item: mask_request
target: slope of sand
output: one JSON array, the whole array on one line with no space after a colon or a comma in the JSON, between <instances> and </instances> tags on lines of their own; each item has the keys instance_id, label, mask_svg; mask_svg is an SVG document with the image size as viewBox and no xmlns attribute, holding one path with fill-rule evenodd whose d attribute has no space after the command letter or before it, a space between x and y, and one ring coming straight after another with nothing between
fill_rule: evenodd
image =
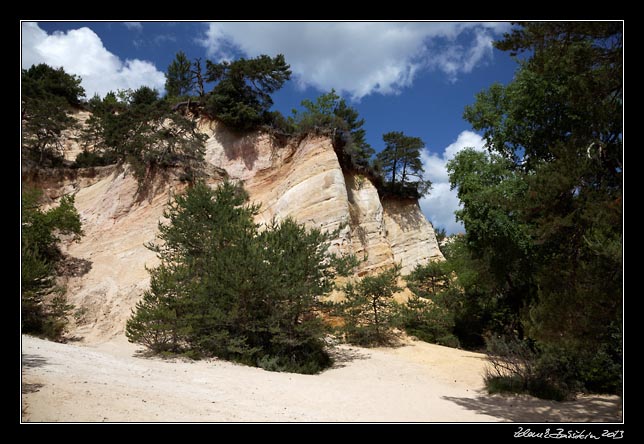
<instances>
[{"instance_id":1,"label":"slope of sand","mask_svg":"<svg viewBox=\"0 0 644 444\"><path fill-rule=\"evenodd\" d=\"M138 348L120 339L93 346L62 344L22 336L22 420L31 422L52 421L114 421L118 422L171 421L207 422L216 421L370 421L475 422L502 421L535 422L559 421L566 422L586 421L601 422L621 420L620 398L603 396L586 397L570 403L557 403L526 397L489 396L483 393L481 375L484 364L483 355L419 342L412 342L398 348L364 349L344 346L338 347L335 367L319 375L303 375L270 372L216 360L193 362L144 358L137 354Z\"/></svg>"}]
</instances>

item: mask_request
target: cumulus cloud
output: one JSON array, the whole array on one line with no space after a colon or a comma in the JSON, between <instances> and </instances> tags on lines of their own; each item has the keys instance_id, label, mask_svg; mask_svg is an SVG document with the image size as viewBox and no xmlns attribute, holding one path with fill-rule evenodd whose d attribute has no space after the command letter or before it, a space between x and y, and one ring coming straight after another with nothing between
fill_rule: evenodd
<instances>
[{"instance_id":1,"label":"cumulus cloud","mask_svg":"<svg viewBox=\"0 0 644 444\"><path fill-rule=\"evenodd\" d=\"M411 85L417 73L423 70L434 69L443 72L450 81L455 81L460 74L471 72L473 68L492 56L492 39L510 27L508 23L449 23L445 22L413 23L406 22L388 23L380 22L250 23L226 22L222 23L210 23L205 34L199 41L207 50L208 55L223 60L231 59L235 49L251 57L261 54L275 55L282 52L291 66L295 79L302 88L311 86L325 92L334 87L337 91L349 93L356 100L373 93L394 94Z\"/></svg>"},{"instance_id":2,"label":"cumulus cloud","mask_svg":"<svg viewBox=\"0 0 644 444\"><path fill-rule=\"evenodd\" d=\"M472 148L482 152L485 148L485 143L481 136L471 131L466 130L460 133L455 141L446 147L441 154L430 153L426 150L422 152L421 156L425 171L425 177L431 180L433 184L430 195L421 199L420 204L422 210L426 217L431 220L435 227L444 227L449 234L465 231L461 223L456 221L454 212L461 207L456 190L450 190L449 178L446 167L448 162L455 157L457 153L466 148Z\"/></svg>"},{"instance_id":3,"label":"cumulus cloud","mask_svg":"<svg viewBox=\"0 0 644 444\"><path fill-rule=\"evenodd\" d=\"M123 22L123 25L130 30L138 32L140 32L143 30L143 26L141 22Z\"/></svg>"},{"instance_id":4,"label":"cumulus cloud","mask_svg":"<svg viewBox=\"0 0 644 444\"><path fill-rule=\"evenodd\" d=\"M105 48L99 36L90 29L85 27L65 32L56 32L49 34L43 30L34 22L22 22L22 67L27 69L34 64L45 63L54 67L63 67L66 72L82 76L82 85L85 89L88 98L97 93L102 96L111 90L134 88L146 85L162 92L165 80L164 73L158 70L152 62L136 59L123 61Z\"/></svg>"}]
</instances>

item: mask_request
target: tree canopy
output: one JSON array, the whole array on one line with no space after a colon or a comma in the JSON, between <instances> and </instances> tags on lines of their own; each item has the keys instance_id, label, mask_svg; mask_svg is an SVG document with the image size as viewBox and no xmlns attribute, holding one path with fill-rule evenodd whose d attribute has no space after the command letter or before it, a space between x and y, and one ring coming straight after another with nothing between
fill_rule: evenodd
<instances>
[{"instance_id":1,"label":"tree canopy","mask_svg":"<svg viewBox=\"0 0 644 444\"><path fill-rule=\"evenodd\" d=\"M21 281L22 331L57 339L61 336L67 323L66 317L70 307L65 301L62 289L56 287L56 266L63 257L58 245L60 235L69 235L78 240L82 234L80 217L74 206L74 196L64 196L60 201L59 205L46 211L40 209L41 190L25 187L22 192L21 245Z\"/></svg>"},{"instance_id":2,"label":"tree canopy","mask_svg":"<svg viewBox=\"0 0 644 444\"><path fill-rule=\"evenodd\" d=\"M478 130L482 131L490 153L461 152L450 164L451 183L458 191L463 207L457 216L464 222L469 252L486 266L493 277L495 290L506 300L516 322L514 334L535 341L540 361L535 370L562 391L574 389L579 384L591 390L614 390L620 385L621 367L622 285L622 115L623 99L622 24L612 22L540 22L521 24L495 46L524 57L512 82L505 86L497 84L478 94L474 104L466 108L464 116Z\"/></svg>"},{"instance_id":3,"label":"tree canopy","mask_svg":"<svg viewBox=\"0 0 644 444\"><path fill-rule=\"evenodd\" d=\"M81 166L92 166L81 163L86 159L92 159L96 163L101 159L114 162L119 161L128 161L133 167L138 179L142 181L157 168L177 167L182 169L182 178L191 181L196 179L201 173L206 136L197 130L196 121L189 116L185 116L172 110L168 102L158 97L158 92L145 85L134 91L122 91L118 94L108 93L103 100L96 98L90 101L92 113L83 132L82 138L87 151L92 150L93 157L86 154L76 161Z\"/></svg>"},{"instance_id":4,"label":"tree canopy","mask_svg":"<svg viewBox=\"0 0 644 444\"><path fill-rule=\"evenodd\" d=\"M169 97L182 97L190 94L193 89L194 76L192 72L192 62L189 61L186 55L183 51L179 51L167 69L165 86L166 92Z\"/></svg>"},{"instance_id":5,"label":"tree canopy","mask_svg":"<svg viewBox=\"0 0 644 444\"><path fill-rule=\"evenodd\" d=\"M61 164L63 151L63 137L64 131L75 127L75 121L70 115L72 107L79 106L81 99L84 95L84 89L80 86L81 78L68 74L61 68L55 69L45 64L39 64L22 71L21 77L22 97L22 110L21 114L23 126L22 139L26 154L43 166Z\"/></svg>"},{"instance_id":6,"label":"tree canopy","mask_svg":"<svg viewBox=\"0 0 644 444\"><path fill-rule=\"evenodd\" d=\"M424 143L421 138L408 136L401 132L390 132L383 135L383 140L385 143L385 147L377 156L377 160L386 180L386 186L391 192L399 194L411 194L412 196L419 197L428 193L431 186L431 182L423 178L424 169L422 163L420 150L424 147Z\"/></svg>"},{"instance_id":7,"label":"tree canopy","mask_svg":"<svg viewBox=\"0 0 644 444\"><path fill-rule=\"evenodd\" d=\"M358 111L352 107L332 89L329 93L322 94L313 101L306 99L300 103L305 109L300 112L293 110L290 120L292 125L300 132L317 131L326 131L332 137L338 152L341 163L350 168L363 169L369 169L371 165L371 159L375 151L366 141L366 133L363 127L365 121L359 115Z\"/></svg>"},{"instance_id":8,"label":"tree canopy","mask_svg":"<svg viewBox=\"0 0 644 444\"><path fill-rule=\"evenodd\" d=\"M206 60L206 74L205 81L217 83L206 100L206 111L215 116L225 124L234 129L243 131L253 129L269 120L269 110L273 104L271 94L280 89L285 82L290 79L291 71L282 54L278 55L272 58L266 55L261 55L252 59L241 58L233 61L225 61L218 63Z\"/></svg>"},{"instance_id":9,"label":"tree canopy","mask_svg":"<svg viewBox=\"0 0 644 444\"><path fill-rule=\"evenodd\" d=\"M272 223L260 231L253 219L259 207L247 204L248 195L238 186L227 182L213 190L203 183L199 183L174 199L165 213L168 223L159 225L159 243L149 246L161 258L161 265L151 271L151 285L127 325L127 335L130 341L141 343L156 351L171 351L225 358L271 370L316 373L330 364L322 339L323 325L316 312L320 309L319 297L331 289L334 276L341 272L346 273L347 260L328 253L329 241L333 235L316 230L308 230L290 219Z\"/></svg>"}]
</instances>

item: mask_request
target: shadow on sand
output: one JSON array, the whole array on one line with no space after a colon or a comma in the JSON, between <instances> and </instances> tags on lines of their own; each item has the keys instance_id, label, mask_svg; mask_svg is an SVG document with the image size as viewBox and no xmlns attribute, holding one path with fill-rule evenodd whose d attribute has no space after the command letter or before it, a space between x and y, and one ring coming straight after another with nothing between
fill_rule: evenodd
<instances>
[{"instance_id":1,"label":"shadow on sand","mask_svg":"<svg viewBox=\"0 0 644 444\"><path fill-rule=\"evenodd\" d=\"M526 396L479 395L476 399L445 396L441 397L467 409L483 414L499 418L504 421L519 422L622 422L622 411L621 398L614 396L585 396L572 401L560 402L544 400Z\"/></svg>"},{"instance_id":2,"label":"shadow on sand","mask_svg":"<svg viewBox=\"0 0 644 444\"><path fill-rule=\"evenodd\" d=\"M31 368L41 367L49 363L46 359L41 356L33 354L22 354L22 365L24 369Z\"/></svg>"}]
</instances>

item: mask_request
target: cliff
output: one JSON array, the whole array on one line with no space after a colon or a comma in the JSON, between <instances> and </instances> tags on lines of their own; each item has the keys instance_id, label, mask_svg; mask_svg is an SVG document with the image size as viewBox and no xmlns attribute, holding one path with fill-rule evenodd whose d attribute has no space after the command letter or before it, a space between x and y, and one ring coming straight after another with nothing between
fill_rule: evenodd
<instances>
[{"instance_id":1,"label":"cliff","mask_svg":"<svg viewBox=\"0 0 644 444\"><path fill-rule=\"evenodd\" d=\"M321 136L309 136L282 146L266 133L255 133L242 137L237 136L211 121L201 124L201 130L208 135L205 158L209 167L208 183L215 185L226 178L243 182L253 202L261 204L261 211L257 218L259 223L290 216L309 226L329 230L341 229L339 236L333 241L333 249L340 252L355 253L363 261L357 272L359 276L373 272L401 262L403 275L408 273L418 264L433 260L443 260L432 225L425 219L416 200L388 198L381 201L375 187L366 177L343 171L329 139ZM79 243L69 243L62 246L67 254L85 263L90 270L84 274L76 273L67 277L68 299L79 309L71 332L89 342L100 341L124 332L125 321L149 284L148 268L155 266L159 260L143 244L154 240L165 207L173 194L181 191L185 186L172 176L155 178L144 194L137 192L137 183L129 169L110 166L63 177L34 179L52 200L64 194L74 193L85 235Z\"/></svg>"}]
</instances>

